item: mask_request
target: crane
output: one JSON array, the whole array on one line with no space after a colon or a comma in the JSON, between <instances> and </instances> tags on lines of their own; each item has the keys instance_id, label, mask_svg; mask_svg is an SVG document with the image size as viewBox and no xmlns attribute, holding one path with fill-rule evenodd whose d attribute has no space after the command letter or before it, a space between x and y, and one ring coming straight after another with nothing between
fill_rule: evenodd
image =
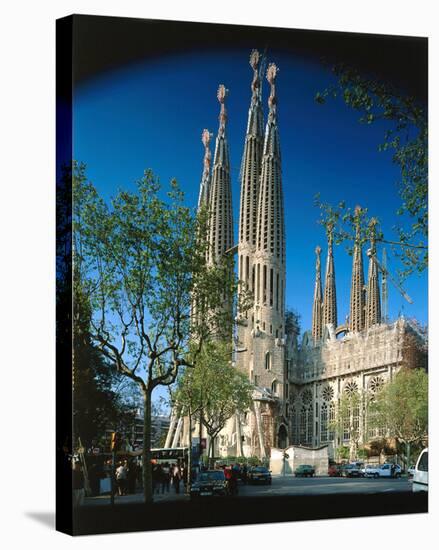
<instances>
[{"instance_id":1,"label":"crane","mask_svg":"<svg viewBox=\"0 0 439 550\"><path fill-rule=\"evenodd\" d=\"M373 260L381 273L382 273L385 284L386 294L387 299L387 277L408 303L412 304L414 302L398 282L394 278L389 272L386 267L383 266L377 259L375 255L372 251L372 249L367 249L367 256ZM385 255L384 257L385 264L387 263ZM386 304L386 310L388 309ZM387 315L387 311L386 311L386 315Z\"/></svg>"}]
</instances>

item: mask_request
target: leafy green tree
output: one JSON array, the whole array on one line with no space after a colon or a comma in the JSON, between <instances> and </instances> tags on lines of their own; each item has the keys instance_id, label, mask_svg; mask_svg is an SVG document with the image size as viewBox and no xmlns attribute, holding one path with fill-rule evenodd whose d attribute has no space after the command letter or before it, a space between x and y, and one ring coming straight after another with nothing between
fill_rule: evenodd
<instances>
[{"instance_id":1,"label":"leafy green tree","mask_svg":"<svg viewBox=\"0 0 439 550\"><path fill-rule=\"evenodd\" d=\"M57 315L57 349L62 346L64 357L71 356L72 350L72 335L71 331L73 325L73 367L72 388L73 422L72 429L73 440L70 447L74 450L79 446L79 439L82 446L88 447L92 444L97 444L104 435L107 428L115 427L120 428L128 424L131 419L131 412L118 389L120 385L120 376L107 363L91 341L90 334L90 326L91 310L89 302L82 292L79 276L78 266L75 265L75 276L72 282L72 264L71 260L72 248L72 209L72 165L66 164L62 167L57 186L57 308L63 313ZM73 177L80 178L82 169L75 163ZM72 308L72 287L74 296Z\"/></svg>"},{"instance_id":2,"label":"leafy green tree","mask_svg":"<svg viewBox=\"0 0 439 550\"><path fill-rule=\"evenodd\" d=\"M396 213L402 220L395 228L397 239L389 239L381 233L377 239L391 245L394 252L401 260L404 266L400 273L401 279L416 271L421 272L427 267L428 261L427 239L428 235L428 125L426 108L413 97L406 95L387 83L366 75L360 74L357 70L342 63L338 63L331 68L337 80L335 84L316 94L315 100L323 105L329 97L341 97L347 105L360 113L360 123L371 124L377 121L385 121L387 125L383 141L379 146L380 151L393 151L393 161L400 169L401 177L398 188L401 204ZM323 203L318 196L316 203L322 209L322 220L324 224L333 224L336 238L339 242L348 239L353 242L354 231L352 229L354 212L342 202L335 206ZM364 218L363 234L367 234L370 219Z\"/></svg>"},{"instance_id":3,"label":"leafy green tree","mask_svg":"<svg viewBox=\"0 0 439 550\"><path fill-rule=\"evenodd\" d=\"M425 441L428 436L428 374L422 369L411 369L403 368L397 374L394 379L382 388L370 406L373 412L372 419L379 427L385 426L389 437L394 438L400 443L405 444L406 466L410 465L411 446Z\"/></svg>"},{"instance_id":4,"label":"leafy green tree","mask_svg":"<svg viewBox=\"0 0 439 550\"><path fill-rule=\"evenodd\" d=\"M134 419L134 413L132 407L125 403L121 392L116 390L120 387L120 376L113 365L107 361L91 341L89 329L90 317L90 310L81 298L80 286L76 278L74 283L75 291L73 334L73 428L75 435L75 444L77 445L80 439L82 445L86 447L96 444L104 437L106 429L112 429L122 432L128 431Z\"/></svg>"},{"instance_id":5,"label":"leafy green tree","mask_svg":"<svg viewBox=\"0 0 439 550\"><path fill-rule=\"evenodd\" d=\"M121 190L108 205L85 176L85 168L79 165L79 176L73 179L74 207L74 260L80 269L84 292L92 304L91 336L100 352L117 371L137 384L142 396L144 415L143 438L143 480L145 501L152 501L151 466L151 416L152 396L156 387L172 385L183 367L194 367L205 344L213 335L232 331L234 310L222 307L225 301L231 302L234 298L237 284L232 274L232 258L224 257L214 265L206 265L207 243L200 237L206 234L208 215L202 212L197 216L192 209L184 205L184 196L176 181L172 181L166 195L162 190L160 183L151 171L146 171L133 192ZM192 304L196 304L197 323L191 321Z\"/></svg>"},{"instance_id":6,"label":"leafy green tree","mask_svg":"<svg viewBox=\"0 0 439 550\"><path fill-rule=\"evenodd\" d=\"M188 369L180 381L179 386L174 398L190 418L195 414L201 411L203 412L201 420L209 436L209 444L208 455L212 460L215 455L215 441L221 430L225 427L228 420L235 414L244 412L251 406L253 387L245 375L237 370L232 364L232 348L229 343L214 338L206 344L198 359L198 363L195 369Z\"/></svg>"},{"instance_id":7,"label":"leafy green tree","mask_svg":"<svg viewBox=\"0 0 439 550\"><path fill-rule=\"evenodd\" d=\"M360 428L360 417L363 400L362 394L357 391L347 392L345 391L340 399L334 421L329 423L329 429L334 432L339 441L349 440L349 455L349 460L355 460L358 456L358 452L361 433ZM341 458L348 458L343 455Z\"/></svg>"}]
</instances>

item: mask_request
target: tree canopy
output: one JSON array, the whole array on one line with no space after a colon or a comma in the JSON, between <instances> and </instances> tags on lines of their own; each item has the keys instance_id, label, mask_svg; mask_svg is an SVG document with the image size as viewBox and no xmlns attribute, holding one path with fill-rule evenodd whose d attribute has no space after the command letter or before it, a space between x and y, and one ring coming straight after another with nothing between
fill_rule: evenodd
<instances>
[{"instance_id":1,"label":"tree canopy","mask_svg":"<svg viewBox=\"0 0 439 550\"><path fill-rule=\"evenodd\" d=\"M87 179L84 165L75 163L73 182L74 272L79 274L83 292L91 306L90 336L100 352L115 369L138 385L144 401L144 447L143 452L145 500L152 500L150 463L152 392L159 386L169 386L174 383L182 367L193 368L204 345L214 335L232 331L234 319L233 307L222 307L225 301L232 304L238 287L231 268L232 258L225 256L212 265L206 263L207 241L201 237L206 234L208 215L204 211L199 214L184 204L184 195L176 181L172 180L166 193L157 178L151 171L146 171L133 191L121 190L108 204L99 194L95 187ZM193 322L193 307L196 303L197 323Z\"/></svg>"},{"instance_id":2,"label":"tree canopy","mask_svg":"<svg viewBox=\"0 0 439 550\"><path fill-rule=\"evenodd\" d=\"M405 444L414 444L426 439L428 435L428 376L424 369L413 369L403 368L397 374L394 379L383 387L370 407L375 413L373 417L379 426L385 426L389 436L395 438Z\"/></svg>"},{"instance_id":3,"label":"tree canopy","mask_svg":"<svg viewBox=\"0 0 439 550\"><path fill-rule=\"evenodd\" d=\"M253 387L246 376L235 368L232 362L232 344L213 338L204 348L198 359L197 366L193 369L188 369L181 378L177 389L174 395L174 401L184 410L189 411L194 414L202 410L202 421L204 425L212 443L231 417L236 413L241 413L245 411L251 406ZM210 450L212 454L214 450L211 444Z\"/></svg>"}]
</instances>

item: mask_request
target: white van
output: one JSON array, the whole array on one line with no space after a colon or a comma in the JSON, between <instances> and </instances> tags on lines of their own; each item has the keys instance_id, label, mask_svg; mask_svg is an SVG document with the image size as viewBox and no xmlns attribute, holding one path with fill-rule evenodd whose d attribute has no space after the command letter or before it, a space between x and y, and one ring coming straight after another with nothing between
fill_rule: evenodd
<instances>
[{"instance_id":1,"label":"white van","mask_svg":"<svg viewBox=\"0 0 439 550\"><path fill-rule=\"evenodd\" d=\"M428 491L428 448L425 448L420 454L416 463L414 474L413 473L412 488L413 492Z\"/></svg>"}]
</instances>

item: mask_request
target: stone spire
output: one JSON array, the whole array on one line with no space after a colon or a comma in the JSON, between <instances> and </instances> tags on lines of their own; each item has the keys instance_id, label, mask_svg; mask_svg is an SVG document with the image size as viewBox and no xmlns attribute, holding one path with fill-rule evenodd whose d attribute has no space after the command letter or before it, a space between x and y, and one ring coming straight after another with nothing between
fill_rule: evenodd
<instances>
[{"instance_id":1,"label":"stone spire","mask_svg":"<svg viewBox=\"0 0 439 550\"><path fill-rule=\"evenodd\" d=\"M361 209L358 205L355 209L356 231L353 256L353 263L351 285L350 307L349 326L350 331L355 332L359 332L363 330L365 326L365 296L364 277L362 253L360 229L360 223Z\"/></svg>"},{"instance_id":2,"label":"stone spire","mask_svg":"<svg viewBox=\"0 0 439 550\"><path fill-rule=\"evenodd\" d=\"M379 274L377 265L375 261L376 255L376 228L377 220L373 217L369 224L370 230L370 249L368 253L369 258L368 277L366 299L366 309L365 320L366 328L369 328L381 322L381 302L380 297Z\"/></svg>"},{"instance_id":3,"label":"stone spire","mask_svg":"<svg viewBox=\"0 0 439 550\"><path fill-rule=\"evenodd\" d=\"M337 308L336 293L335 270L333 254L333 227L331 223L327 228L328 246L327 261L326 265L325 284L323 302L322 325L322 330L328 324L332 324L336 329L337 325Z\"/></svg>"},{"instance_id":4,"label":"stone spire","mask_svg":"<svg viewBox=\"0 0 439 550\"><path fill-rule=\"evenodd\" d=\"M252 290L254 283L254 274L253 269L256 240L258 199L263 143L263 117L261 101L261 91L260 68L261 57L257 50L252 50L250 58L250 65L253 70L253 79L251 84L252 96L248 116L248 120L240 174L241 182L239 229L238 256L238 275L243 284L240 289ZM252 328L248 327L239 334L239 338L243 343L247 338L246 332ZM249 311L244 315L248 317Z\"/></svg>"},{"instance_id":5,"label":"stone spire","mask_svg":"<svg viewBox=\"0 0 439 550\"><path fill-rule=\"evenodd\" d=\"M215 149L214 160L211 183L209 190L209 208L210 212L209 229L209 249L208 258L210 263L216 262L224 253L233 246L233 230L232 207L230 168L228 145L226 135L226 130L227 114L225 104L225 100L228 93L224 85L220 85L217 93L217 97L221 107L219 118L219 126Z\"/></svg>"},{"instance_id":6,"label":"stone spire","mask_svg":"<svg viewBox=\"0 0 439 550\"><path fill-rule=\"evenodd\" d=\"M322 338L322 306L322 294L321 271L321 262L320 258L321 250L320 246L317 246L315 250L316 254L316 277L315 284L313 305L312 320L312 336L315 344Z\"/></svg>"},{"instance_id":7,"label":"stone spire","mask_svg":"<svg viewBox=\"0 0 439 550\"><path fill-rule=\"evenodd\" d=\"M253 80L251 85L252 93L251 102L248 115L248 119L244 150L241 167L241 186L239 232L239 244L254 246L256 242L257 210L257 206L263 142L263 117L261 101L261 84L259 74L259 70L260 56L258 50L253 50L250 59L250 64L253 70Z\"/></svg>"},{"instance_id":8,"label":"stone spire","mask_svg":"<svg viewBox=\"0 0 439 550\"><path fill-rule=\"evenodd\" d=\"M209 202L210 172L211 159L210 142L212 135L207 129L204 129L202 135L202 141L204 148L203 170L198 201L198 210L204 205L208 206Z\"/></svg>"},{"instance_id":9,"label":"stone spire","mask_svg":"<svg viewBox=\"0 0 439 550\"><path fill-rule=\"evenodd\" d=\"M261 168L254 261L255 281L254 287L255 301L252 365L255 386L266 389L270 392L278 410L286 415L285 400L286 371L285 348L286 337L285 330L285 282L286 278L285 257L285 234L280 145L277 118L277 100L275 83L278 70L274 62L268 66L267 79L270 85L270 95L268 100L269 112L265 130ZM268 418L271 428L267 431L263 426L260 403L256 403L256 424L259 428L258 433L262 457L269 447L279 446L280 434L284 434L286 426L277 424L275 409L269 405L268 410L272 421Z\"/></svg>"},{"instance_id":10,"label":"stone spire","mask_svg":"<svg viewBox=\"0 0 439 550\"><path fill-rule=\"evenodd\" d=\"M267 69L267 79L270 84L271 89L268 101L269 113L265 132L258 204L256 244L256 253L257 257L255 290L256 302L261 312L260 320L262 324L261 328L268 333L283 332L284 301L285 275L285 242L284 209L281 172L281 160L279 138L277 122L277 100L275 86L276 77L278 70L273 62Z\"/></svg>"}]
</instances>

